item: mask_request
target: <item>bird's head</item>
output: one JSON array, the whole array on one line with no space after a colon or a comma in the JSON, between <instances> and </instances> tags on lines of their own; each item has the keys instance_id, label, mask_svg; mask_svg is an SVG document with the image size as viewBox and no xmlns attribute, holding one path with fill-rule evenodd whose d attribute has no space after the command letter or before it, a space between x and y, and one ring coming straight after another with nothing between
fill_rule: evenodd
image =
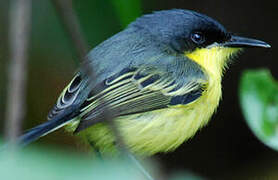
<instances>
[{"instance_id":1,"label":"bird's head","mask_svg":"<svg viewBox=\"0 0 278 180\"><path fill-rule=\"evenodd\" d=\"M130 25L144 30L151 35L153 41L159 42L160 46L177 54L181 54L196 62L208 71L218 71L221 73L227 62L230 57L240 51L242 48L255 47L269 48L271 45L259 40L236 36L229 32L217 21L205 15L193 11L185 10L175 9L171 10L159 11L139 18L133 23Z\"/></svg>"}]
</instances>

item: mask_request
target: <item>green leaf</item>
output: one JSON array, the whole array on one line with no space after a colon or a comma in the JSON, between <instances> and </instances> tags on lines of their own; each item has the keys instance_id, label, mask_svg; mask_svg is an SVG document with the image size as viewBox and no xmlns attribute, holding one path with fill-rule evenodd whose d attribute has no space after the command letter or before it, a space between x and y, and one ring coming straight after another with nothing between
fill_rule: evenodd
<instances>
[{"instance_id":1,"label":"green leaf","mask_svg":"<svg viewBox=\"0 0 278 180\"><path fill-rule=\"evenodd\" d=\"M115 8L116 13L117 13L122 25L122 27L126 27L129 23L133 21L142 14L141 9L141 0L111 0L111 1Z\"/></svg>"},{"instance_id":2,"label":"green leaf","mask_svg":"<svg viewBox=\"0 0 278 180\"><path fill-rule=\"evenodd\" d=\"M265 69L260 70L251 70L244 72L241 78L240 87L240 100L241 106L243 113L248 125L256 136L264 143L268 146L278 151L278 84L271 75L269 71Z\"/></svg>"},{"instance_id":3,"label":"green leaf","mask_svg":"<svg viewBox=\"0 0 278 180\"><path fill-rule=\"evenodd\" d=\"M91 179L102 180L128 180L132 179L136 180L143 179L142 175L130 162L122 160L117 159L109 160L100 160L84 154L72 153L60 150L56 148L52 150L48 149L47 151L41 149L33 150L26 150L19 152L0 152L0 169L1 179L18 180L18 179L23 180L37 179L44 180L73 180L82 179L87 180Z\"/></svg>"}]
</instances>

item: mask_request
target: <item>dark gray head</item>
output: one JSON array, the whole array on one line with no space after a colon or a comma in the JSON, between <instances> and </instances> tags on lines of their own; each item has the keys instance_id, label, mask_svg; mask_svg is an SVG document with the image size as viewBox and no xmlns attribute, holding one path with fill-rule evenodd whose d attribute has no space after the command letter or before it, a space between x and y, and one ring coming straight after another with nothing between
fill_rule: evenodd
<instances>
[{"instance_id":1,"label":"dark gray head","mask_svg":"<svg viewBox=\"0 0 278 180\"><path fill-rule=\"evenodd\" d=\"M220 23L213 19L207 16L193 11L177 9L167 10L155 12L152 14L145 15L139 18L128 26L139 29L150 35L157 42L165 44L177 52L192 51L198 48L203 48L210 47L213 45L219 45L229 47L269 47L269 45L261 41L245 38L234 36L225 29Z\"/></svg>"}]
</instances>

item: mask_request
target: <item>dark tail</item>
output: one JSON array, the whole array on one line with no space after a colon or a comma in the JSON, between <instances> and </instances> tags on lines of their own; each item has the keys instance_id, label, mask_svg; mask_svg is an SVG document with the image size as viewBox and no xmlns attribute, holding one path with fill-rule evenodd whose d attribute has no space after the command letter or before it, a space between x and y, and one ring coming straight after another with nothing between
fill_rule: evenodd
<instances>
[{"instance_id":1,"label":"dark tail","mask_svg":"<svg viewBox=\"0 0 278 180\"><path fill-rule=\"evenodd\" d=\"M25 146L33 142L41 137L46 135L57 129L58 129L69 123L76 115L76 113L69 111L65 112L65 111L59 114L58 114L50 120L27 131L27 132L18 138L17 143L20 146Z\"/></svg>"}]
</instances>

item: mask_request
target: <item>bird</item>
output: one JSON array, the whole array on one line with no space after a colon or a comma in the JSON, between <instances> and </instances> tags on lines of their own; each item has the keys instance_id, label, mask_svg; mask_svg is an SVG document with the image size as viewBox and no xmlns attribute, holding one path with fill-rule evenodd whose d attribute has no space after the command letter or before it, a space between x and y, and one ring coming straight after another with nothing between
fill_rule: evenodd
<instances>
[{"instance_id":1,"label":"bird","mask_svg":"<svg viewBox=\"0 0 278 180\"><path fill-rule=\"evenodd\" d=\"M65 127L67 131L85 138L92 148L104 154L118 154L115 136L105 120L106 116L112 118L126 146L132 153L142 156L148 156L158 153L164 153L173 151L188 139L193 137L197 131L206 125L216 110L222 97L221 83L223 75L229 64L244 48L254 47L263 48L270 48L270 45L263 41L239 36L226 30L224 26L212 18L200 13L191 10L175 9L157 11L141 16L131 23L123 30L99 44L88 53L76 74L62 92L53 108L48 115L48 121L29 130L18 139L19 144L24 146L57 129ZM107 112L111 112L113 116L107 116Z\"/></svg>"}]
</instances>

